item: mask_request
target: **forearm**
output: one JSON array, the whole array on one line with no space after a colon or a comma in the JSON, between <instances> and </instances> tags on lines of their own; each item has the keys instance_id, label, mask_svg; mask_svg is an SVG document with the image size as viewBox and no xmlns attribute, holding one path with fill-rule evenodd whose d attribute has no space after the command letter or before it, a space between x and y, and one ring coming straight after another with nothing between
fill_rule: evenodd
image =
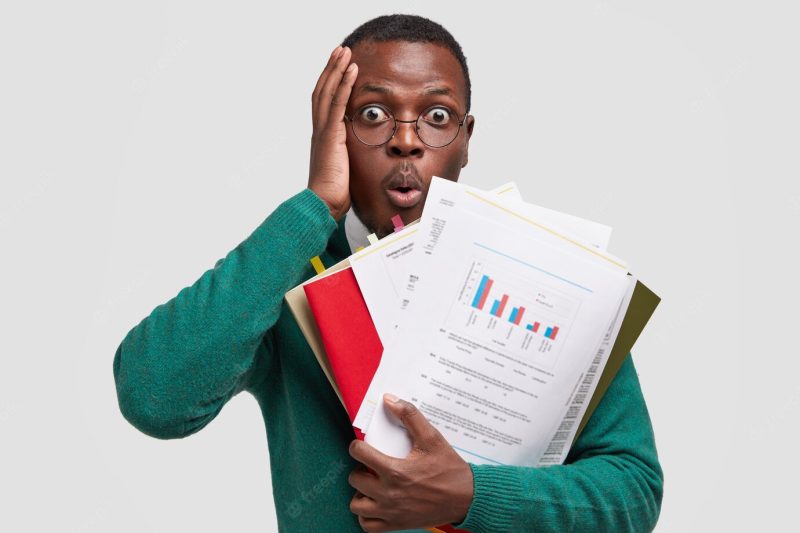
<instances>
[{"instance_id":1,"label":"forearm","mask_svg":"<svg viewBox=\"0 0 800 533\"><path fill-rule=\"evenodd\" d=\"M475 533L511 531L552 532L580 531L637 532L652 530L658 518L662 496L663 476L656 452L651 425L631 359L628 358L563 465L539 468L487 465L471 465L474 477L474 491L473 501L465 521L455 525Z\"/></svg>"},{"instance_id":2,"label":"forearm","mask_svg":"<svg viewBox=\"0 0 800 533\"><path fill-rule=\"evenodd\" d=\"M657 520L660 504L660 492L654 488L660 485L657 474L640 472L626 460L609 457L596 457L573 464L539 468L473 465L476 492L474 500L485 502L484 506L471 507L471 519L460 525L474 533L510 531L553 532L584 531L621 533L651 531Z\"/></svg>"},{"instance_id":3,"label":"forearm","mask_svg":"<svg viewBox=\"0 0 800 533\"><path fill-rule=\"evenodd\" d=\"M248 385L256 369L262 372L269 362L261 360L270 357L270 337L265 335L278 319L284 293L301 280L309 265L308 260L323 251L330 235L336 226L325 203L307 189L280 205L253 233L192 285L183 289L168 302L157 307L126 335L115 354L113 368L120 408L124 416L141 431L159 438L181 437L197 431L213 419L228 399Z\"/></svg>"}]
</instances>

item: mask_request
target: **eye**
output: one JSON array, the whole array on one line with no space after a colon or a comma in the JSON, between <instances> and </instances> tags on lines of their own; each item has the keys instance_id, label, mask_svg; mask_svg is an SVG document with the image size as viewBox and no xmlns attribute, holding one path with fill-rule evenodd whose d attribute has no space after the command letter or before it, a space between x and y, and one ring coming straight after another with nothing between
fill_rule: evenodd
<instances>
[{"instance_id":1,"label":"eye","mask_svg":"<svg viewBox=\"0 0 800 533\"><path fill-rule=\"evenodd\" d=\"M450 122L451 118L451 112L447 109L443 107L434 107L427 110L423 116L423 120L429 123L436 125L446 125Z\"/></svg>"},{"instance_id":2,"label":"eye","mask_svg":"<svg viewBox=\"0 0 800 533\"><path fill-rule=\"evenodd\" d=\"M369 123L377 123L388 120L390 119L388 113L383 107L372 105L363 108L359 113L359 119L364 122Z\"/></svg>"}]
</instances>

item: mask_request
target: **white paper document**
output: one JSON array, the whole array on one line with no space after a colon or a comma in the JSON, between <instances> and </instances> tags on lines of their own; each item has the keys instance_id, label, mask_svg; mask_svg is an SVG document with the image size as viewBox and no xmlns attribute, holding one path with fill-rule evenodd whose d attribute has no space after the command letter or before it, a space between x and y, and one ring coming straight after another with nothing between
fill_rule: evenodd
<instances>
[{"instance_id":1,"label":"white paper document","mask_svg":"<svg viewBox=\"0 0 800 533\"><path fill-rule=\"evenodd\" d=\"M586 370L577 377L568 409L557 429L553 434L545 452L539 460L539 467L554 464L560 464L564 461L575 436L579 425L598 384L599 379L608 360L615 341L622 325L623 319L630 303L636 283L636 278L628 274L628 286L616 314L609 327L597 352Z\"/></svg>"},{"instance_id":2,"label":"white paper document","mask_svg":"<svg viewBox=\"0 0 800 533\"><path fill-rule=\"evenodd\" d=\"M350 256L350 262L379 336L384 346L388 343L397 325L397 312L407 304L407 295L418 278L411 270L411 260L415 239L415 235L419 228L417 224L405 226L402 230L383 238L378 242ZM488 194L494 199L506 201L520 201L519 190L514 182L509 182L494 189Z\"/></svg>"},{"instance_id":3,"label":"white paper document","mask_svg":"<svg viewBox=\"0 0 800 533\"><path fill-rule=\"evenodd\" d=\"M632 285L625 263L602 251L604 244L601 231L592 235L600 242L588 243L574 234L580 230L579 222L570 233L509 209L480 199L456 201L457 187L433 183L421 222L414 231L415 254L425 254L436 260L413 259L424 287L437 287L416 292L399 320L398 334L391 336L367 396L376 406L361 405L368 424L365 440L385 453L403 458L411 448L408 435L376 400L387 391L414 402L460 454L471 462L530 466L562 462L577 424L563 425L586 405L595 385L590 371L601 367L621 321L617 319ZM400 269L392 275L409 276ZM369 289L358 282L366 296Z\"/></svg>"},{"instance_id":4,"label":"white paper document","mask_svg":"<svg viewBox=\"0 0 800 533\"><path fill-rule=\"evenodd\" d=\"M434 177L425 206L434 204L449 207L458 207L489 217L518 231L533 232L541 238L560 244L566 242L593 260L618 264L623 267L623 262L604 252L611 234L611 228L607 226L524 202L498 192L508 190L506 185L489 192ZM414 253L414 243L419 240L420 224L383 239L379 243L351 257L353 269L384 347L388 345L401 317L400 313L411 299L427 263L435 260L434 248L445 228L443 219L436 219L428 232L430 236L424 243L425 253ZM374 410L380 403L383 390L376 382L366 396L353 425L364 430L368 427ZM426 208L426 213L432 213L434 208ZM398 305L385 305L394 300ZM385 372L375 376L383 376Z\"/></svg>"}]
</instances>

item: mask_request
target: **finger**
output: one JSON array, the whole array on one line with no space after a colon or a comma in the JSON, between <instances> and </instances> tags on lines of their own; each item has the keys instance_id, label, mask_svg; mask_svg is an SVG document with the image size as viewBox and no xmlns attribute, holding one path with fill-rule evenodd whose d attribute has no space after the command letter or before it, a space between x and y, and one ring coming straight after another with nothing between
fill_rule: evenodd
<instances>
[{"instance_id":1,"label":"finger","mask_svg":"<svg viewBox=\"0 0 800 533\"><path fill-rule=\"evenodd\" d=\"M361 517L377 519L381 519L379 507L378 503L364 494L357 492L350 501L350 511L355 514Z\"/></svg>"},{"instance_id":2,"label":"finger","mask_svg":"<svg viewBox=\"0 0 800 533\"><path fill-rule=\"evenodd\" d=\"M327 78L327 76L332 70L336 62L342 51L342 46L337 46L332 52L315 85L312 95L315 99L319 94Z\"/></svg>"},{"instance_id":3,"label":"finger","mask_svg":"<svg viewBox=\"0 0 800 533\"><path fill-rule=\"evenodd\" d=\"M387 409L399 419L407 430L415 448L423 450L428 450L440 443L443 438L439 432L417 408L414 404L398 398L394 394L384 394L384 399Z\"/></svg>"},{"instance_id":4,"label":"finger","mask_svg":"<svg viewBox=\"0 0 800 533\"><path fill-rule=\"evenodd\" d=\"M337 46L333 51L327 63L319 77L312 93L312 116L316 119L319 99L319 95L340 54L342 50L342 46Z\"/></svg>"},{"instance_id":5,"label":"finger","mask_svg":"<svg viewBox=\"0 0 800 533\"><path fill-rule=\"evenodd\" d=\"M351 472L348 477L348 483L359 492L374 500L379 500L381 492L380 482L376 476L362 469L356 469Z\"/></svg>"},{"instance_id":6,"label":"finger","mask_svg":"<svg viewBox=\"0 0 800 533\"><path fill-rule=\"evenodd\" d=\"M349 449L349 454L355 459L373 470L379 477L392 470L397 459L384 454L366 442L356 439L351 442Z\"/></svg>"},{"instance_id":7,"label":"finger","mask_svg":"<svg viewBox=\"0 0 800 533\"><path fill-rule=\"evenodd\" d=\"M348 101L358 74L358 67L355 63L351 63L347 68L340 84L335 93L331 103L328 118L328 122L339 122L343 120Z\"/></svg>"},{"instance_id":8,"label":"finger","mask_svg":"<svg viewBox=\"0 0 800 533\"><path fill-rule=\"evenodd\" d=\"M381 533L386 531L390 531L387 524L385 520L370 518L366 518L359 516L359 524L365 532L374 533Z\"/></svg>"},{"instance_id":9,"label":"finger","mask_svg":"<svg viewBox=\"0 0 800 533\"><path fill-rule=\"evenodd\" d=\"M330 108L338 89L348 76L345 73L353 71L348 71L350 60L352 54L349 48L344 48L338 56L327 77L323 84L317 97L317 109L318 125L322 127L330 123Z\"/></svg>"},{"instance_id":10,"label":"finger","mask_svg":"<svg viewBox=\"0 0 800 533\"><path fill-rule=\"evenodd\" d=\"M345 46L336 60L319 93L317 107L319 116L322 124L328 123L328 116L331 102L333 99L336 89L339 85L349 64L352 54L349 48Z\"/></svg>"}]
</instances>

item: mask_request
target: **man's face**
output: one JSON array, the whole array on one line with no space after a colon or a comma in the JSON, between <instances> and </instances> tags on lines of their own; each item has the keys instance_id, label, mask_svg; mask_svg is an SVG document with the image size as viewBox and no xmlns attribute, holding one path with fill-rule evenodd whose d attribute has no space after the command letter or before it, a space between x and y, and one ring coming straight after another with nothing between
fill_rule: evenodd
<instances>
[{"instance_id":1,"label":"man's face","mask_svg":"<svg viewBox=\"0 0 800 533\"><path fill-rule=\"evenodd\" d=\"M420 217L433 175L455 181L468 160L468 144L474 125L474 117L468 116L454 141L445 147L433 148L423 143L415 132L415 124L398 122L396 132L389 142L380 146L368 146L355 137L349 120L347 124L347 145L350 167L350 193L354 210L367 227L381 237L393 231L392 217L398 213L406 224ZM352 61L358 65L358 74L345 112L350 118L367 104L378 104L391 111L397 120L416 120L421 112L433 106L442 106L452 111L451 120L459 122L466 111L465 79L459 62L447 48L436 44L399 41L380 42L362 41L352 48Z\"/></svg>"}]
</instances>

